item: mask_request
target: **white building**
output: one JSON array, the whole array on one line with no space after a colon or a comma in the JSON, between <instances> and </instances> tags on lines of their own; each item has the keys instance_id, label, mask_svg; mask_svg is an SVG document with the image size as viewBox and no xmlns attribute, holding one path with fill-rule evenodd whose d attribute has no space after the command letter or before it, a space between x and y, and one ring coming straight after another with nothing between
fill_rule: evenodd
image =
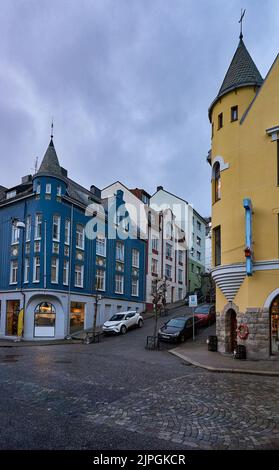
<instances>
[{"instance_id":1,"label":"white building","mask_svg":"<svg viewBox=\"0 0 279 470\"><path fill-rule=\"evenodd\" d=\"M167 290L166 299L168 304L183 299L186 294L188 279L187 274L188 270L187 261L187 244L184 230L177 224L174 213L168 208L158 211L150 206L150 195L142 189L129 189L118 181L102 190L102 198L110 197L120 189L124 194L124 200L132 221L140 231L141 237L145 239L147 243L148 258L146 262L146 299L147 309L151 309L153 305L152 302L153 298L152 293L155 287L156 279L161 280L165 278L167 281Z\"/></svg>"}]
</instances>

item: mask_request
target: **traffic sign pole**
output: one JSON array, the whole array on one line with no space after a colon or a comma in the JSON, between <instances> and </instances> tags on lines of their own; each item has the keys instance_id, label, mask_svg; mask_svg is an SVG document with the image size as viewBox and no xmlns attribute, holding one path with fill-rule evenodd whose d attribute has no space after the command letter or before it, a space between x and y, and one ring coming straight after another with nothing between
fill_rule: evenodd
<instances>
[{"instance_id":1,"label":"traffic sign pole","mask_svg":"<svg viewBox=\"0 0 279 470\"><path fill-rule=\"evenodd\" d=\"M195 308L196 308L198 304L197 303L197 295L190 295L189 298L189 307L192 307L192 314L193 332L193 342L195 339L195 318L194 314Z\"/></svg>"}]
</instances>

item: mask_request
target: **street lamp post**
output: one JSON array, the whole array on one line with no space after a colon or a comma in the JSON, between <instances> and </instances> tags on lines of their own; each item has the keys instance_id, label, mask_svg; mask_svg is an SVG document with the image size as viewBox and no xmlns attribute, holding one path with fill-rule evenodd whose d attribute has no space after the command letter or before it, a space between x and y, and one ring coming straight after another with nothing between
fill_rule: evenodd
<instances>
[{"instance_id":1,"label":"street lamp post","mask_svg":"<svg viewBox=\"0 0 279 470\"><path fill-rule=\"evenodd\" d=\"M102 298L102 296L96 294L95 296L94 311L93 328L93 341L95 341L96 329L97 322L98 306L99 302Z\"/></svg>"}]
</instances>

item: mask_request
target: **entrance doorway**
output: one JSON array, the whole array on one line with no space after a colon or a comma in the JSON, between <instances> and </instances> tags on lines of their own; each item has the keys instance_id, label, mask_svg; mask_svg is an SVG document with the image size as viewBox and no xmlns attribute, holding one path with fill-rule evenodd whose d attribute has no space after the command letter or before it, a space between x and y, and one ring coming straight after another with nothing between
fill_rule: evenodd
<instances>
[{"instance_id":1,"label":"entrance doorway","mask_svg":"<svg viewBox=\"0 0 279 470\"><path fill-rule=\"evenodd\" d=\"M20 301L18 300L8 300L6 304L6 335L17 336L18 321L18 317L20 309Z\"/></svg>"},{"instance_id":2,"label":"entrance doorway","mask_svg":"<svg viewBox=\"0 0 279 470\"><path fill-rule=\"evenodd\" d=\"M273 301L270 308L270 351L271 355L279 354L279 296L277 296Z\"/></svg>"},{"instance_id":3,"label":"entrance doorway","mask_svg":"<svg viewBox=\"0 0 279 470\"><path fill-rule=\"evenodd\" d=\"M75 302L71 302L71 306L70 327L70 332L71 334L81 330L84 330L85 310L85 304L83 303Z\"/></svg>"},{"instance_id":4,"label":"entrance doorway","mask_svg":"<svg viewBox=\"0 0 279 470\"><path fill-rule=\"evenodd\" d=\"M231 353L234 351L237 345L237 320L236 313L233 309L229 309L227 313L226 314L226 352Z\"/></svg>"}]
</instances>

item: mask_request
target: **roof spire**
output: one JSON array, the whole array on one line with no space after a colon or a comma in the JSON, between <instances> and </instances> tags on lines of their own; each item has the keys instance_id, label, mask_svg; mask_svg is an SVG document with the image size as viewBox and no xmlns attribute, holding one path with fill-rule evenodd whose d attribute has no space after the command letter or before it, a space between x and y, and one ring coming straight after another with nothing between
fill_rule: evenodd
<instances>
[{"instance_id":1,"label":"roof spire","mask_svg":"<svg viewBox=\"0 0 279 470\"><path fill-rule=\"evenodd\" d=\"M53 122L53 118L52 117L51 130L51 137L50 135L52 141L53 138L53 130L54 126Z\"/></svg>"},{"instance_id":2,"label":"roof spire","mask_svg":"<svg viewBox=\"0 0 279 470\"><path fill-rule=\"evenodd\" d=\"M241 41L243 39L242 26L243 20L246 10L247 9L242 10L241 8L241 16L239 21L240 25L240 35L239 37Z\"/></svg>"}]
</instances>

